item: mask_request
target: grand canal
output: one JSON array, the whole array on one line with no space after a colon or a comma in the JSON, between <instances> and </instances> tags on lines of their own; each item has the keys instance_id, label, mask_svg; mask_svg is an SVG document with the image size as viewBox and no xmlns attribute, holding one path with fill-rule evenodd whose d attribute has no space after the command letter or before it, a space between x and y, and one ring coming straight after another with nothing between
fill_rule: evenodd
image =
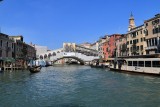
<instances>
[{"instance_id":1,"label":"grand canal","mask_svg":"<svg viewBox=\"0 0 160 107\"><path fill-rule=\"evenodd\" d=\"M22 71L6 72L0 73L0 107L155 107L160 106L160 77L156 77L140 75L133 75L121 73L112 72L105 69L106 70L101 69L91 68L87 66L80 66L67 65L63 66L57 66L45 68L42 68L41 72L31 75L29 71Z\"/></svg>"}]
</instances>

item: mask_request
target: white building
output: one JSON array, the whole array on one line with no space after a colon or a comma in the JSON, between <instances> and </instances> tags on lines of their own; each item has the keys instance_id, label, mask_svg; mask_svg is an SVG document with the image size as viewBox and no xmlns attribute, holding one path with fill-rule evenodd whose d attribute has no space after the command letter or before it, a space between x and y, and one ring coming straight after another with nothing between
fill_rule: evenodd
<instances>
[{"instance_id":1,"label":"white building","mask_svg":"<svg viewBox=\"0 0 160 107\"><path fill-rule=\"evenodd\" d=\"M34 46L36 50L36 57L40 57L38 56L44 53L47 53L48 49L48 47L46 46L34 45Z\"/></svg>"}]
</instances>

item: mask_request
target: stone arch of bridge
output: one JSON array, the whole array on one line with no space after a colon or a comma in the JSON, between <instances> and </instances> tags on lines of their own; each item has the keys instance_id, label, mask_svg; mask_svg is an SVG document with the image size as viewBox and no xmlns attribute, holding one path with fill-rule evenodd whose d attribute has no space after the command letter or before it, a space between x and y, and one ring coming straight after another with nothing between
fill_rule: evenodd
<instances>
[{"instance_id":1,"label":"stone arch of bridge","mask_svg":"<svg viewBox=\"0 0 160 107\"><path fill-rule=\"evenodd\" d=\"M66 58L71 58L76 60L80 62L81 65L84 65L85 63L83 60L77 57L71 56L64 56L66 57L62 56L64 57L58 58L52 62L54 63L59 60Z\"/></svg>"}]
</instances>

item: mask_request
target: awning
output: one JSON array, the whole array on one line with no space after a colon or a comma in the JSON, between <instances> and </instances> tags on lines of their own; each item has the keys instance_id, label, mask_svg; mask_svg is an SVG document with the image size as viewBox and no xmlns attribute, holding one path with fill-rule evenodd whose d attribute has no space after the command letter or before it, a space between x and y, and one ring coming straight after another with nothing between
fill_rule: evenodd
<instances>
[{"instance_id":1,"label":"awning","mask_svg":"<svg viewBox=\"0 0 160 107\"><path fill-rule=\"evenodd\" d=\"M13 58L2 58L3 61L8 62L15 62L15 59Z\"/></svg>"}]
</instances>

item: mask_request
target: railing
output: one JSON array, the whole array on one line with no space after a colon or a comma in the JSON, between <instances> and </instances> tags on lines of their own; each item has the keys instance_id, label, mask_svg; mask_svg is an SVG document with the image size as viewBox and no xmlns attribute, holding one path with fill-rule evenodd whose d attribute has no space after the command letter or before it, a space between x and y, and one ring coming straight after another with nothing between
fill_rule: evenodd
<instances>
[{"instance_id":1,"label":"railing","mask_svg":"<svg viewBox=\"0 0 160 107\"><path fill-rule=\"evenodd\" d=\"M146 47L145 50L150 50L157 49L157 46L149 46L151 47Z\"/></svg>"}]
</instances>

